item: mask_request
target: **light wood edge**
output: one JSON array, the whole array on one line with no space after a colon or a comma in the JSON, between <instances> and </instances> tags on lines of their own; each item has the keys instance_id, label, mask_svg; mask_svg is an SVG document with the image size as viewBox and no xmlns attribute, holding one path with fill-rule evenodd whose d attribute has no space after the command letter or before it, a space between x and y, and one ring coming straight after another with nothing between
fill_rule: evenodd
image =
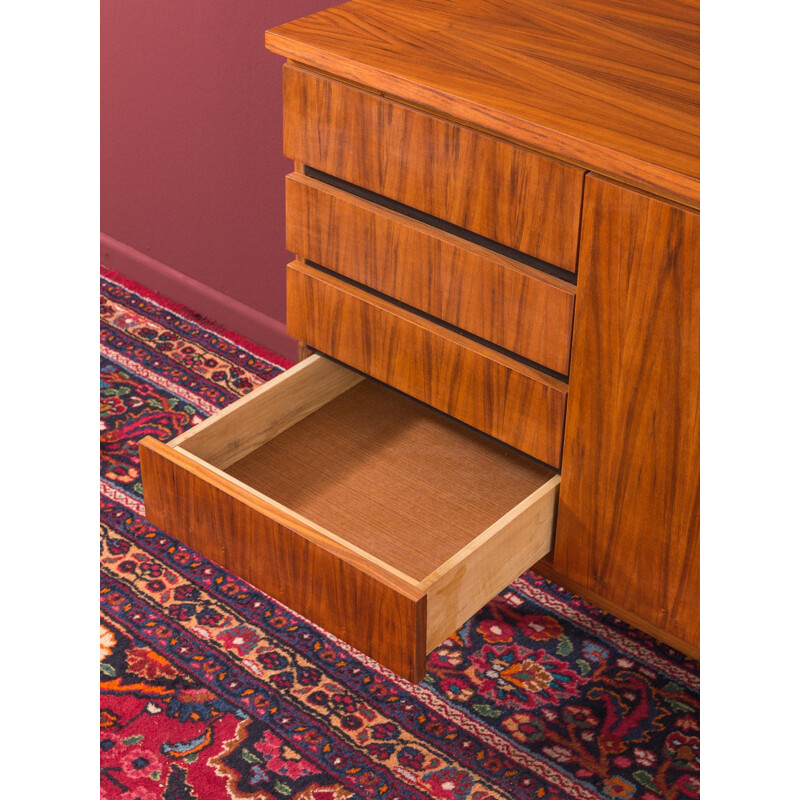
<instances>
[{"instance_id":1,"label":"light wood edge","mask_svg":"<svg viewBox=\"0 0 800 800\"><path fill-rule=\"evenodd\" d=\"M470 241L422 222L399 212L379 205L303 174L295 172L286 175L286 184L293 183L306 186L315 191L331 196L379 217L383 217L416 231L431 239L439 240L450 246L456 247L484 260L494 262L527 278L541 281L574 297L576 290L575 285L530 266L518 262L511 258L492 251Z\"/></svg>"},{"instance_id":2,"label":"light wood edge","mask_svg":"<svg viewBox=\"0 0 800 800\"><path fill-rule=\"evenodd\" d=\"M215 424L221 419L231 414L236 413L238 409L247 404L255 401L265 392L274 390L274 387L290 379L290 375L295 375L300 372L299 367L309 368L309 363L297 364L263 384L246 395L198 424L169 441L169 446L182 446L188 441Z\"/></svg>"},{"instance_id":3,"label":"light wood edge","mask_svg":"<svg viewBox=\"0 0 800 800\"><path fill-rule=\"evenodd\" d=\"M389 587L417 603L425 594L418 587L418 582L403 573L310 521L183 449L165 444L148 435L141 441L140 445L189 472L208 484L218 489L339 558L382 582Z\"/></svg>"},{"instance_id":4,"label":"light wood edge","mask_svg":"<svg viewBox=\"0 0 800 800\"><path fill-rule=\"evenodd\" d=\"M621 181L626 185L652 192L659 197L671 199L695 209L700 206L700 183L699 178L656 165L615 150L509 114L499 117L496 109L463 99L449 93L312 46L267 30L265 34L265 47L271 51L287 58L292 66L347 82L365 91L386 96L391 99L450 120L527 149L538 154L584 170L588 169Z\"/></svg>"},{"instance_id":5,"label":"light wood edge","mask_svg":"<svg viewBox=\"0 0 800 800\"><path fill-rule=\"evenodd\" d=\"M414 313L394 304L366 290L324 272L299 260L289 263L288 268L328 285L338 291L351 295L361 302L373 306L383 313L400 318L405 322L423 330L430 335L446 340L460 348L472 351L483 358L496 363L511 371L522 374L556 391L567 395L568 383L550 376L530 366L474 340L463 337Z\"/></svg>"},{"instance_id":6,"label":"light wood edge","mask_svg":"<svg viewBox=\"0 0 800 800\"><path fill-rule=\"evenodd\" d=\"M551 555L547 555L533 565L533 571L547 579L579 595L584 599L673 648L696 660L700 661L700 646L688 642L642 618L636 614L613 602L608 600L601 595L564 575L555 569Z\"/></svg>"},{"instance_id":7,"label":"light wood edge","mask_svg":"<svg viewBox=\"0 0 800 800\"><path fill-rule=\"evenodd\" d=\"M169 444L197 456L205 463L224 469L309 415L363 380L363 376L321 356L312 355L183 434L172 440Z\"/></svg>"},{"instance_id":8,"label":"light wood edge","mask_svg":"<svg viewBox=\"0 0 800 800\"><path fill-rule=\"evenodd\" d=\"M428 593L426 652L430 652L486 603L552 549L555 509L561 476L555 475L420 582L419 589Z\"/></svg>"}]
</instances>

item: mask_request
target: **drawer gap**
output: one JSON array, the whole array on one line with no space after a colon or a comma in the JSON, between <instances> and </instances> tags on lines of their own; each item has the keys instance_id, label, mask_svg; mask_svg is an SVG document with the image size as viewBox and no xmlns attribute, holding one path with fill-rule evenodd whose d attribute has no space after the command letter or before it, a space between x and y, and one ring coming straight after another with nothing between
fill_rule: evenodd
<instances>
[{"instance_id":1,"label":"drawer gap","mask_svg":"<svg viewBox=\"0 0 800 800\"><path fill-rule=\"evenodd\" d=\"M552 475L561 475L561 470L505 442L501 443L495 438L483 431L438 409L434 409L422 401L394 387L379 380L326 352L315 347L307 346L308 354L322 357L327 361L339 365L355 375L380 385L388 391L396 394L406 402L413 403L424 409L433 410L437 414L470 432L474 435L494 444L499 444L504 449L517 454L546 470Z\"/></svg>"},{"instance_id":2,"label":"drawer gap","mask_svg":"<svg viewBox=\"0 0 800 800\"><path fill-rule=\"evenodd\" d=\"M489 341L407 304L364 284L358 282L341 273L337 272L309 259L303 258L297 258L300 262L341 282L359 289L384 300L418 317L485 347L493 351L513 359L513 360L564 384L565 389L568 382L568 375L558 372Z\"/></svg>"},{"instance_id":3,"label":"drawer gap","mask_svg":"<svg viewBox=\"0 0 800 800\"><path fill-rule=\"evenodd\" d=\"M563 280L573 285L577 284L577 277L574 272L561 268L461 227L397 201L309 166L305 165L302 173L333 187L341 189L383 207L394 211L483 247L498 254L512 259L527 267Z\"/></svg>"}]
</instances>

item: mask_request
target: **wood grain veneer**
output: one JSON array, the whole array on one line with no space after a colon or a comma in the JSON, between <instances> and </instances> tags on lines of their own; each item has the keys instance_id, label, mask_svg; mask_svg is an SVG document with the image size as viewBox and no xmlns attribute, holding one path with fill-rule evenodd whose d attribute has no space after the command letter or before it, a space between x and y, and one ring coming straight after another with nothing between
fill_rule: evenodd
<instances>
[{"instance_id":1,"label":"wood grain veneer","mask_svg":"<svg viewBox=\"0 0 800 800\"><path fill-rule=\"evenodd\" d=\"M556 571L695 647L699 641L699 215L591 175L587 178L576 311L573 365L565 439L563 479L554 562Z\"/></svg>"},{"instance_id":2,"label":"wood grain veneer","mask_svg":"<svg viewBox=\"0 0 800 800\"><path fill-rule=\"evenodd\" d=\"M148 520L241 577L409 679L418 682L425 673L426 594L316 532L262 498L258 498L182 452L146 436L139 446Z\"/></svg>"},{"instance_id":3,"label":"wood grain veneer","mask_svg":"<svg viewBox=\"0 0 800 800\"><path fill-rule=\"evenodd\" d=\"M508 0L427 0L410 4L404 0L355 0L278 27L266 33L266 47L291 59L491 131L541 151L698 208L699 204L699 5L697 0L540 0L534 4Z\"/></svg>"},{"instance_id":4,"label":"wood grain veneer","mask_svg":"<svg viewBox=\"0 0 800 800\"><path fill-rule=\"evenodd\" d=\"M696 660L700 659L700 648L698 643L690 643L634 613L628 609L612 601L556 570L553 565L553 557L552 552L533 564L533 570L544 577L579 595L588 601L644 632L650 634L664 643Z\"/></svg>"},{"instance_id":5,"label":"wood grain veneer","mask_svg":"<svg viewBox=\"0 0 800 800\"><path fill-rule=\"evenodd\" d=\"M428 320L310 266L294 261L287 270L287 331L311 346L554 467L560 467L567 385L505 355L456 334Z\"/></svg>"},{"instance_id":6,"label":"wood grain veneer","mask_svg":"<svg viewBox=\"0 0 800 800\"><path fill-rule=\"evenodd\" d=\"M575 287L446 232L295 172L286 178L287 248L308 259L564 375L569 368Z\"/></svg>"},{"instance_id":7,"label":"wood grain veneer","mask_svg":"<svg viewBox=\"0 0 800 800\"><path fill-rule=\"evenodd\" d=\"M225 469L229 474L417 580L425 578L553 476L553 472L530 459L374 381L365 380Z\"/></svg>"},{"instance_id":8,"label":"wood grain veneer","mask_svg":"<svg viewBox=\"0 0 800 800\"><path fill-rule=\"evenodd\" d=\"M296 67L284 66L284 152L291 158L550 263L574 272L576 260L583 175L582 171L529 150L357 88Z\"/></svg>"}]
</instances>

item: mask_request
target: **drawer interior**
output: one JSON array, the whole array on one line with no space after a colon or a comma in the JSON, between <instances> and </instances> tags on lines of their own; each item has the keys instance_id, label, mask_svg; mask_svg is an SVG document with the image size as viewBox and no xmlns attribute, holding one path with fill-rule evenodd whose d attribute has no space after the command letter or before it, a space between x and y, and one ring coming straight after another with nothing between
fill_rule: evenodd
<instances>
[{"instance_id":1,"label":"drawer interior","mask_svg":"<svg viewBox=\"0 0 800 800\"><path fill-rule=\"evenodd\" d=\"M228 415L229 447L225 447L225 433L217 429L210 452L201 427L175 444L258 492L415 580L422 580L553 477L554 471L488 437L384 385L317 356L317 360L349 374L355 384L265 442L252 438L253 450L246 451L240 446L241 432L230 425L237 413Z\"/></svg>"},{"instance_id":2,"label":"drawer interior","mask_svg":"<svg viewBox=\"0 0 800 800\"><path fill-rule=\"evenodd\" d=\"M196 477L281 523L287 535L304 537L351 567L370 573L410 597L424 598L421 641L427 653L490 598L550 550L556 487L561 479L553 470L421 403L316 354L165 446L157 443L160 457L177 462L183 460ZM269 563L267 538L255 538L245 549L235 513L224 519L215 500L204 500L207 508L173 512L164 506L198 503L198 489L169 492L176 479L144 474L150 457L142 459L148 517L163 527L203 528L201 535L174 529L173 534L203 552L203 542L222 540L208 555L273 595L268 570L252 565ZM298 573L296 591L310 580ZM314 618L301 602L299 610ZM284 601L295 603L292 592Z\"/></svg>"},{"instance_id":3,"label":"drawer interior","mask_svg":"<svg viewBox=\"0 0 800 800\"><path fill-rule=\"evenodd\" d=\"M264 445L227 467L227 473L342 537L413 578L421 581L552 476L545 468L429 408L371 380L364 380Z\"/></svg>"}]
</instances>

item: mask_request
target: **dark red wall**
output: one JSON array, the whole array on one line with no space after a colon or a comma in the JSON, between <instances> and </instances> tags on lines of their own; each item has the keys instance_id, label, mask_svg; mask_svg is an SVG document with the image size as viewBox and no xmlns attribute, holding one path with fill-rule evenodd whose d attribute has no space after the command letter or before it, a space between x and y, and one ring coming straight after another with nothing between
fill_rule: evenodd
<instances>
[{"instance_id":1,"label":"dark red wall","mask_svg":"<svg viewBox=\"0 0 800 800\"><path fill-rule=\"evenodd\" d=\"M284 268L290 257L284 247L284 175L292 169L281 148L281 58L264 50L264 29L335 4L329 0L260 1L256 0L194 0L190 3L158 0L102 0L101 13L101 262L287 355L294 356L294 345L285 332Z\"/></svg>"}]
</instances>

